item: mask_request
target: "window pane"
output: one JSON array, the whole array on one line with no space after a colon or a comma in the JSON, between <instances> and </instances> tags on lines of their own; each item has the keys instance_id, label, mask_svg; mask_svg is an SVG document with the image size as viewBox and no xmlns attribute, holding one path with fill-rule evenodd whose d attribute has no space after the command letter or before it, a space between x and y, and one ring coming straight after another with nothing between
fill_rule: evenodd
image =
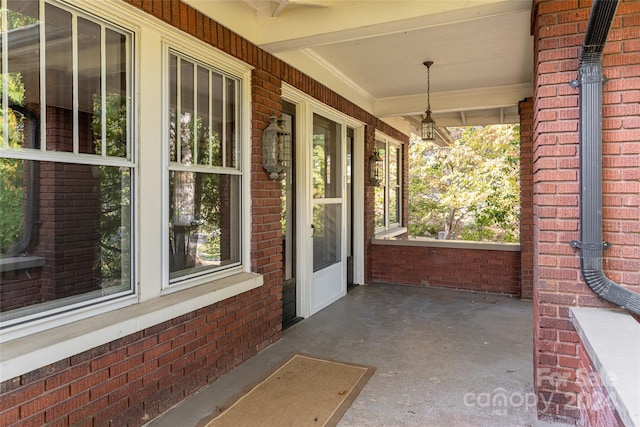
<instances>
[{"instance_id":1,"label":"window pane","mask_svg":"<svg viewBox=\"0 0 640 427\"><path fill-rule=\"evenodd\" d=\"M212 72L212 101L211 99L213 113L212 134L212 139L213 161L212 166L222 166L223 155L222 150L223 120L223 78L219 73Z\"/></svg>"},{"instance_id":2,"label":"window pane","mask_svg":"<svg viewBox=\"0 0 640 427\"><path fill-rule=\"evenodd\" d=\"M198 149L196 153L197 157L197 164L204 165L212 165L213 142L210 136L211 125L209 116L210 112L209 81L209 74L208 70L199 66L197 68L197 120L196 124L197 130L197 137Z\"/></svg>"},{"instance_id":3,"label":"window pane","mask_svg":"<svg viewBox=\"0 0 640 427\"><path fill-rule=\"evenodd\" d=\"M129 140L128 131L129 127L127 122L128 118L127 114L128 88L127 90L128 75L127 46L127 37L110 29L105 29L106 57L106 93L105 110L106 120L106 147L108 156L130 158L130 151L127 144Z\"/></svg>"},{"instance_id":4,"label":"window pane","mask_svg":"<svg viewBox=\"0 0 640 427\"><path fill-rule=\"evenodd\" d=\"M0 228L1 287L0 292L0 320L5 321L36 314L48 315L50 310L73 305L84 306L97 299L107 299L133 292L132 271L132 193L132 168L81 164L74 160L74 135L78 137L76 149L83 154L98 154L103 151L103 133L107 144L117 148L111 155L127 156L128 102L126 91L112 87L115 104L107 106L107 122L102 121L102 100L103 26L79 15L74 29L71 13L51 4L45 4L45 40L39 40L39 1L7 1L8 51L1 54L8 60L8 69L1 75L8 88L9 105L2 107L3 131L2 144L14 148L40 149L42 136L46 135L47 150L66 153L57 162L0 158L0 204L3 212ZM116 60L107 63L114 64L128 76L130 72L126 54L130 48L128 38L111 30L118 42L120 54ZM44 46L46 88L40 88L40 44ZM77 56L73 53L74 39L77 43ZM46 107L40 103L41 96L46 102ZM126 87L127 76L120 87ZM74 88L74 73L78 83ZM22 155L31 156L26 149ZM74 57L78 66L74 71Z\"/></svg>"},{"instance_id":5,"label":"window pane","mask_svg":"<svg viewBox=\"0 0 640 427\"><path fill-rule=\"evenodd\" d=\"M0 257L20 255L26 248L28 241L29 231L25 229L31 225L26 223L33 220L33 186L34 163L30 161L2 158L0 162L0 209L2 216L0 223ZM15 105L7 110L8 127L8 147L15 147L34 148L39 140L39 133L38 118L28 109Z\"/></svg>"},{"instance_id":6,"label":"window pane","mask_svg":"<svg viewBox=\"0 0 640 427\"><path fill-rule=\"evenodd\" d=\"M73 152L73 126L68 125L73 122L73 100L72 39L71 13L46 3L45 10L45 23L46 44L45 50L46 72L47 128L46 132L47 140L47 150Z\"/></svg>"},{"instance_id":7,"label":"window pane","mask_svg":"<svg viewBox=\"0 0 640 427\"><path fill-rule=\"evenodd\" d=\"M389 224L395 224L399 222L398 211L398 197L397 188L389 186Z\"/></svg>"},{"instance_id":8,"label":"window pane","mask_svg":"<svg viewBox=\"0 0 640 427\"><path fill-rule=\"evenodd\" d=\"M19 249L17 247L20 241L22 241L25 235L25 199L26 195L25 186L25 168L29 166L22 160L2 158L0 161L0 204L2 211L2 219L0 222L0 256L3 257L10 255L14 255Z\"/></svg>"},{"instance_id":9,"label":"window pane","mask_svg":"<svg viewBox=\"0 0 640 427\"><path fill-rule=\"evenodd\" d=\"M169 121L168 125L169 129L169 162L177 162L177 136L178 129L177 114L178 108L177 104L178 78L178 73L177 69L178 65L178 58L174 55L170 55L169 60L169 86L168 90L169 106L169 112L168 117Z\"/></svg>"},{"instance_id":10,"label":"window pane","mask_svg":"<svg viewBox=\"0 0 640 427\"><path fill-rule=\"evenodd\" d=\"M23 244L20 254L29 254L32 265L27 269L14 269L2 273L1 302L2 321L63 306L132 290L131 269L131 203L132 191L131 174L128 168L28 161L22 167L22 177L17 171L14 175L14 184L21 183L21 188L3 188L2 197L7 197L7 205L17 209L21 206L25 215L12 218L16 229L19 221L24 225ZM2 166L21 166L7 159L2 159ZM17 262L26 258L14 257Z\"/></svg>"},{"instance_id":11,"label":"window pane","mask_svg":"<svg viewBox=\"0 0 640 427\"><path fill-rule=\"evenodd\" d=\"M313 272L318 271L341 261L341 204L320 204L313 207L313 223L314 227L313 238Z\"/></svg>"},{"instance_id":12,"label":"window pane","mask_svg":"<svg viewBox=\"0 0 640 427\"><path fill-rule=\"evenodd\" d=\"M187 165L193 164L194 130L194 113L193 109L194 103L194 64L184 60L180 62L180 69L181 73L180 80L180 97L178 109L180 113L179 120L179 146L180 163Z\"/></svg>"},{"instance_id":13,"label":"window pane","mask_svg":"<svg viewBox=\"0 0 640 427\"><path fill-rule=\"evenodd\" d=\"M340 142L341 132L341 125L320 116L314 114L313 147L312 164L313 198L338 198L342 197L341 178L342 174L341 169L341 146Z\"/></svg>"},{"instance_id":14,"label":"window pane","mask_svg":"<svg viewBox=\"0 0 640 427\"><path fill-rule=\"evenodd\" d=\"M89 154L102 154L101 136L102 132L101 104L101 29L99 25L79 17L78 22L78 102L79 136L79 152Z\"/></svg>"},{"instance_id":15,"label":"window pane","mask_svg":"<svg viewBox=\"0 0 640 427\"><path fill-rule=\"evenodd\" d=\"M388 206L389 212L389 224L394 224L399 222L399 215L398 204L399 200L398 196L399 170L399 148L390 145L389 152L389 175L388 186L389 202Z\"/></svg>"},{"instance_id":16,"label":"window pane","mask_svg":"<svg viewBox=\"0 0 640 427\"><path fill-rule=\"evenodd\" d=\"M226 175L170 171L170 222L169 226L170 246L170 279L190 277L208 272L213 269L236 265L240 262L240 176Z\"/></svg>"},{"instance_id":17,"label":"window pane","mask_svg":"<svg viewBox=\"0 0 640 427\"><path fill-rule=\"evenodd\" d=\"M226 157L225 166L236 168L238 167L238 147L236 142L237 138L236 129L236 124L238 120L236 109L237 109L236 101L236 82L229 78L225 78L227 91L226 98L226 113L225 117L226 121L225 132L225 145Z\"/></svg>"},{"instance_id":18,"label":"window pane","mask_svg":"<svg viewBox=\"0 0 640 427\"><path fill-rule=\"evenodd\" d=\"M8 70L2 70L2 79L6 81L8 89L8 105L0 107L0 122L3 134L5 129L4 123L8 120L9 135L0 135L0 145L4 146L6 144L12 147L39 148L40 140L25 139L15 132L23 127L22 116L26 114L32 118L30 126L36 126L40 108L40 96L39 25L38 1L8 1L7 19L8 29L7 36L8 52L2 52L2 55L8 54Z\"/></svg>"},{"instance_id":19,"label":"window pane","mask_svg":"<svg viewBox=\"0 0 640 427\"><path fill-rule=\"evenodd\" d=\"M374 196L374 213L375 227L378 228L385 227L385 209L386 201L385 197L386 177L386 166L387 158L385 144L380 142L376 142L376 148L383 163L379 186L375 187Z\"/></svg>"}]
</instances>

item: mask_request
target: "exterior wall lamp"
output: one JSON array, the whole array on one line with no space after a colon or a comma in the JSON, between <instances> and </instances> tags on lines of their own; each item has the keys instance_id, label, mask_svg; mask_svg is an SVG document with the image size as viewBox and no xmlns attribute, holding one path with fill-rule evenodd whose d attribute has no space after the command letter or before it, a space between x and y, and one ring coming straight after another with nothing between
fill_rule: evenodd
<instances>
[{"instance_id":1,"label":"exterior wall lamp","mask_svg":"<svg viewBox=\"0 0 640 427\"><path fill-rule=\"evenodd\" d=\"M433 63L433 61L426 61L422 64L427 67L427 109L425 113L425 117L421 123L421 137L423 141L435 141L436 137L436 126L435 121L431 118L430 101L430 67Z\"/></svg>"},{"instance_id":2,"label":"exterior wall lamp","mask_svg":"<svg viewBox=\"0 0 640 427\"><path fill-rule=\"evenodd\" d=\"M269 174L270 180L281 180L285 178L285 173L289 170L291 162L291 133L285 128L285 120L272 115L270 118L270 124L263 132L262 138L263 148L263 167Z\"/></svg>"},{"instance_id":3,"label":"exterior wall lamp","mask_svg":"<svg viewBox=\"0 0 640 427\"><path fill-rule=\"evenodd\" d=\"M382 179L383 167L383 160L380 156L379 151L375 149L369 159L369 176L371 184L377 188L380 184Z\"/></svg>"}]
</instances>

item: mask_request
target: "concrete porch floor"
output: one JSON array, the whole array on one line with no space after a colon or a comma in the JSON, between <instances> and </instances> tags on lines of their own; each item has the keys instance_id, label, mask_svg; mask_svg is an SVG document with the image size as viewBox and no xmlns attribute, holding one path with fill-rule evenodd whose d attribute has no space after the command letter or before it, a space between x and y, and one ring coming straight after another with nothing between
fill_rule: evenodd
<instances>
[{"instance_id":1,"label":"concrete porch floor","mask_svg":"<svg viewBox=\"0 0 640 427\"><path fill-rule=\"evenodd\" d=\"M532 304L517 298L444 289L378 284L356 287L345 297L313 316L284 331L281 340L188 399L149 423L149 427L194 426L228 400L278 365L294 351L343 361L375 366L377 370L340 422L338 426L394 426L491 427L506 426L557 427L562 425L536 420L532 367Z\"/></svg>"}]
</instances>

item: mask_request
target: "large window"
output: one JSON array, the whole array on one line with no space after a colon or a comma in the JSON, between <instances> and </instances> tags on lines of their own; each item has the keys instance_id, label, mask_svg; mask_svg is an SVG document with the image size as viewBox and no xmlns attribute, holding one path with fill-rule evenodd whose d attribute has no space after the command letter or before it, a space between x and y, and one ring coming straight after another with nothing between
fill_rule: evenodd
<instances>
[{"instance_id":1,"label":"large window","mask_svg":"<svg viewBox=\"0 0 640 427\"><path fill-rule=\"evenodd\" d=\"M168 55L169 72L168 87L168 123L166 148L168 157L168 253L169 283L173 284L228 269L241 264L241 171L239 147L240 111L240 80L170 49Z\"/></svg>"},{"instance_id":2,"label":"large window","mask_svg":"<svg viewBox=\"0 0 640 427\"><path fill-rule=\"evenodd\" d=\"M400 144L387 138L378 138L376 141L376 148L383 162L383 172L380 184L376 187L374 196L375 222L376 232L380 232L400 227L401 225L401 173L402 151Z\"/></svg>"},{"instance_id":3,"label":"large window","mask_svg":"<svg viewBox=\"0 0 640 427\"><path fill-rule=\"evenodd\" d=\"M132 85L133 34L112 24L74 9L33 0L7 0L2 12L1 62L0 197L0 271L2 275L0 290L0 316L2 328L26 321L112 299L133 293L132 218L134 175L132 108L134 91Z\"/></svg>"}]
</instances>

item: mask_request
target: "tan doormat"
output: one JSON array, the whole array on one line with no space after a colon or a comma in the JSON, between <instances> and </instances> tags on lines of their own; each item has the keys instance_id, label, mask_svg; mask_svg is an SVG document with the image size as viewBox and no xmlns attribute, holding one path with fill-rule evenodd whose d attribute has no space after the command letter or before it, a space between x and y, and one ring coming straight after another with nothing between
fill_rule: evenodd
<instances>
[{"instance_id":1,"label":"tan doormat","mask_svg":"<svg viewBox=\"0 0 640 427\"><path fill-rule=\"evenodd\" d=\"M376 368L323 359L301 354L295 354L271 374L233 402L220 414L213 419L201 425L208 427L256 427L260 426L275 427L335 426L357 396L373 373Z\"/></svg>"}]
</instances>

